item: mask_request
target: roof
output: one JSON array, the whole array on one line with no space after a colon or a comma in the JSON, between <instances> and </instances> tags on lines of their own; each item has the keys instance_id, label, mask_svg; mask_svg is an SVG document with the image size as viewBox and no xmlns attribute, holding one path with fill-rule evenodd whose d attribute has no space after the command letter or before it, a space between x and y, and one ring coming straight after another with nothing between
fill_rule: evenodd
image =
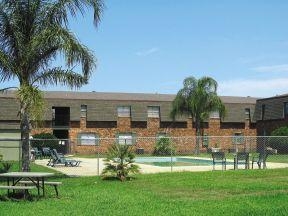
<instances>
[{"instance_id":1,"label":"roof","mask_svg":"<svg viewBox=\"0 0 288 216\"><path fill-rule=\"evenodd\" d=\"M96 100L117 101L166 101L168 102L173 101L176 95L174 94L142 93L124 93L102 92L87 92L67 91L45 91L43 96L47 99L69 99L69 100L73 99L82 100L80 99L89 100ZM249 97L227 96L220 96L223 103L235 103L256 104L256 102L259 98L252 97L248 96ZM7 91L6 93L0 94L0 97L14 97L15 91Z\"/></svg>"},{"instance_id":2,"label":"roof","mask_svg":"<svg viewBox=\"0 0 288 216\"><path fill-rule=\"evenodd\" d=\"M263 98L259 99L259 101L268 100L282 98L288 97L288 94L280 94L282 95L271 96L273 97Z\"/></svg>"}]
</instances>

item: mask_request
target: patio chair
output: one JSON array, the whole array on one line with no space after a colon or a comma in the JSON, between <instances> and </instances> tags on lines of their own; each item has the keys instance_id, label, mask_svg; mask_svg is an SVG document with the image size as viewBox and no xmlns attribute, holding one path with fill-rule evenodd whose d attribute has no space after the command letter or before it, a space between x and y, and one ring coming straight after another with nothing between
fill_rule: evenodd
<instances>
[{"instance_id":1,"label":"patio chair","mask_svg":"<svg viewBox=\"0 0 288 216\"><path fill-rule=\"evenodd\" d=\"M261 169L261 164L264 170L266 167L266 162L268 155L268 153L262 152L261 153L257 153L259 154L253 156L252 159L252 170L254 167L254 163L257 163L259 169Z\"/></svg>"},{"instance_id":2,"label":"patio chair","mask_svg":"<svg viewBox=\"0 0 288 216\"><path fill-rule=\"evenodd\" d=\"M277 150L267 147L267 149L263 151L263 150L258 153L258 154L253 156L252 159L252 170L253 168L254 163L257 163L259 169L261 169L261 164L263 169L267 168L266 165L266 161L269 155L276 154L277 154Z\"/></svg>"},{"instance_id":3,"label":"patio chair","mask_svg":"<svg viewBox=\"0 0 288 216\"><path fill-rule=\"evenodd\" d=\"M222 164L222 170L226 170L226 160L225 153L223 152L212 152L211 155L212 153L213 170L215 170L215 166L217 162L218 163Z\"/></svg>"},{"instance_id":4,"label":"patio chair","mask_svg":"<svg viewBox=\"0 0 288 216\"><path fill-rule=\"evenodd\" d=\"M47 166L51 166L53 167L58 164L64 164L66 166L70 166L72 167L79 166L79 165L81 161L78 161L73 159L69 159L63 156L58 154L56 150L57 149L54 149L50 151L51 157L47 165Z\"/></svg>"},{"instance_id":5,"label":"patio chair","mask_svg":"<svg viewBox=\"0 0 288 216\"><path fill-rule=\"evenodd\" d=\"M48 147L42 147L42 154L44 158L50 158L51 154L50 152L50 148Z\"/></svg>"},{"instance_id":6,"label":"patio chair","mask_svg":"<svg viewBox=\"0 0 288 216\"><path fill-rule=\"evenodd\" d=\"M32 147L31 154L33 154L35 160L36 159L40 159L38 158L42 159L42 155L43 156L41 151L36 147L34 147L33 149Z\"/></svg>"},{"instance_id":7,"label":"patio chair","mask_svg":"<svg viewBox=\"0 0 288 216\"><path fill-rule=\"evenodd\" d=\"M245 169L249 169L249 153L247 152L237 152L234 158L234 170L238 169L238 165L240 164L244 164L245 165Z\"/></svg>"},{"instance_id":8,"label":"patio chair","mask_svg":"<svg viewBox=\"0 0 288 216\"><path fill-rule=\"evenodd\" d=\"M262 149L258 154L253 156L252 159L252 170L255 162L256 162L258 166L259 169L261 169L261 164L263 169L267 168L266 165L266 161L269 155L277 154L277 150L275 149L270 148L272 147L268 147L264 150Z\"/></svg>"}]
</instances>

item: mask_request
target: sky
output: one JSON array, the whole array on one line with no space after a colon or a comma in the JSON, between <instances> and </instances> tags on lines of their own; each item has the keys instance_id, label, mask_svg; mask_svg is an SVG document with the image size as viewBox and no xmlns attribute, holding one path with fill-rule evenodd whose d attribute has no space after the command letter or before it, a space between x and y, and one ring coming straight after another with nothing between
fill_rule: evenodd
<instances>
[{"instance_id":1,"label":"sky","mask_svg":"<svg viewBox=\"0 0 288 216\"><path fill-rule=\"evenodd\" d=\"M288 0L282 0L154 0L105 0L106 7L103 13L102 19L97 29L93 25L92 11L88 11L84 17L78 16L77 20L71 20L70 27L80 41L92 51L97 59L97 68L94 72L88 84L82 87L79 91L149 93L176 94L182 88L184 79L190 76L198 78L209 76L215 79L218 83L218 94L222 96L235 96L268 97L288 93ZM43 90L70 90L64 87L53 86ZM13 85L10 83L4 85Z\"/></svg>"}]
</instances>

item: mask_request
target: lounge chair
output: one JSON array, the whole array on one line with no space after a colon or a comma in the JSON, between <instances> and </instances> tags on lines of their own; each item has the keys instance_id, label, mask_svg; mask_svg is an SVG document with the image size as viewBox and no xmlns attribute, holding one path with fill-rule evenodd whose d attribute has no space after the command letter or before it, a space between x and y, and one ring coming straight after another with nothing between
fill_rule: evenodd
<instances>
[{"instance_id":1,"label":"lounge chair","mask_svg":"<svg viewBox=\"0 0 288 216\"><path fill-rule=\"evenodd\" d=\"M217 162L218 163L222 164L222 170L226 170L226 160L225 153L223 152L212 152L211 155L212 153L213 166L213 170L215 170L215 166Z\"/></svg>"},{"instance_id":2,"label":"lounge chair","mask_svg":"<svg viewBox=\"0 0 288 216\"><path fill-rule=\"evenodd\" d=\"M245 169L249 169L249 153L247 152L237 152L234 158L234 170L237 169L238 169L238 165L240 164L244 164L245 165Z\"/></svg>"},{"instance_id":3,"label":"lounge chair","mask_svg":"<svg viewBox=\"0 0 288 216\"><path fill-rule=\"evenodd\" d=\"M50 152L50 148L48 147L42 147L42 154L44 158L50 158L51 154Z\"/></svg>"},{"instance_id":4,"label":"lounge chair","mask_svg":"<svg viewBox=\"0 0 288 216\"><path fill-rule=\"evenodd\" d=\"M42 155L43 156L41 151L36 147L34 147L35 148L32 148L31 152L33 155L35 160L36 159L40 159L38 158L42 159Z\"/></svg>"},{"instance_id":5,"label":"lounge chair","mask_svg":"<svg viewBox=\"0 0 288 216\"><path fill-rule=\"evenodd\" d=\"M70 166L72 167L79 166L79 165L81 161L78 161L73 159L69 159L61 155L59 155L55 149L54 149L50 151L51 157L47 165L47 166L51 166L53 167L57 164L64 164L66 166Z\"/></svg>"}]
</instances>

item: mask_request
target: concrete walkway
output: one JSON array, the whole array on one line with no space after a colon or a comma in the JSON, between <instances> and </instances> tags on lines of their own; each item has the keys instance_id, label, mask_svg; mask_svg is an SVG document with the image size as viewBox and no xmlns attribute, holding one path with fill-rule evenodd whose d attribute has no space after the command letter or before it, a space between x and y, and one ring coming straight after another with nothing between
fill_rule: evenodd
<instances>
[{"instance_id":1,"label":"concrete walkway","mask_svg":"<svg viewBox=\"0 0 288 216\"><path fill-rule=\"evenodd\" d=\"M78 167L66 167L63 165L57 165L54 167L48 167L63 173L69 176L95 176L100 175L104 167L103 158L96 159L98 158L73 158L73 159L82 161ZM142 164L138 164L140 167L142 173L151 173L168 172L195 171L193 172L200 171L212 171L212 165L200 166L182 166L172 167L164 167ZM267 162L267 169L282 168L288 168L288 163L275 163ZM35 163L39 165L47 166L48 159L44 159L40 160L36 160ZM222 166L217 164L215 170L222 170ZM233 169L233 165L227 165L227 170ZM244 169L244 165L239 165L239 169Z\"/></svg>"}]
</instances>

